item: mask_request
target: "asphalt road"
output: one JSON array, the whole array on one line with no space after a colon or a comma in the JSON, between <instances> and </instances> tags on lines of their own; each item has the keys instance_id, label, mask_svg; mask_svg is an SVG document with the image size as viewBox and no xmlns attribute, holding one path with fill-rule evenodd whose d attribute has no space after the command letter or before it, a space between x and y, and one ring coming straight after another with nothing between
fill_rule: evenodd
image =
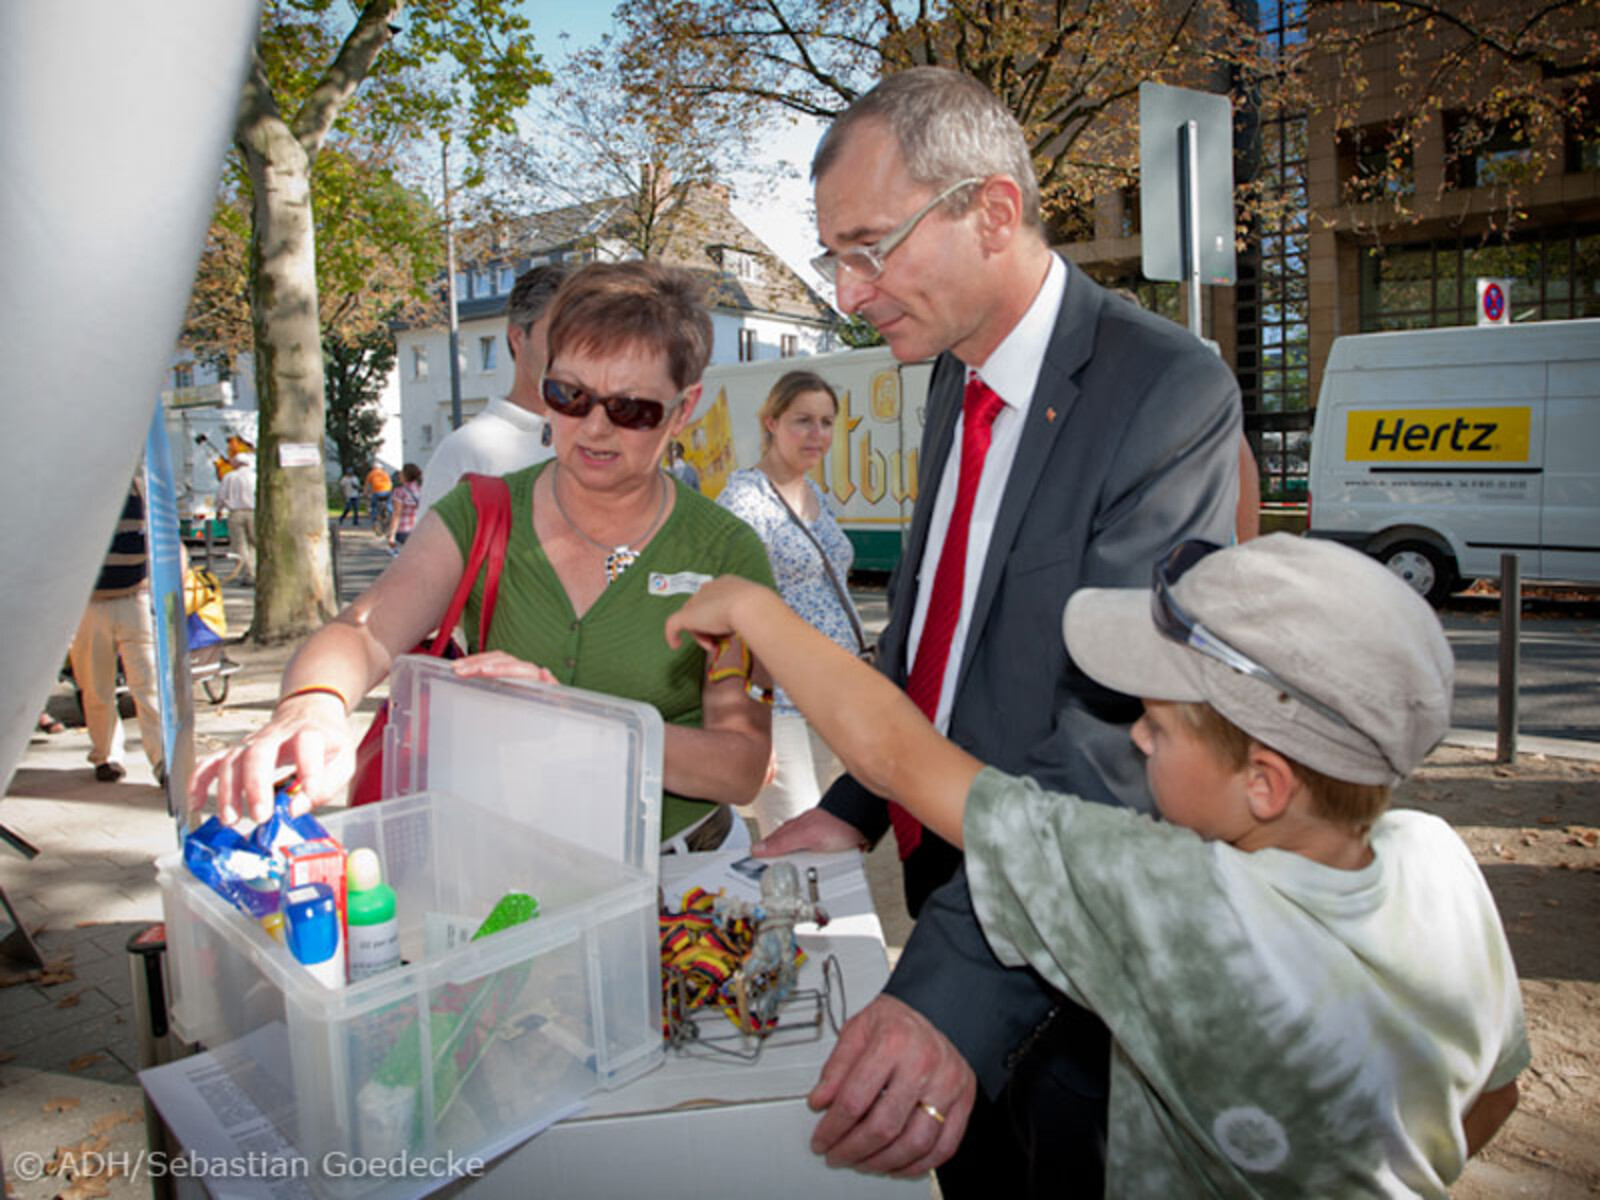
<instances>
[{"instance_id":1,"label":"asphalt road","mask_svg":"<svg viewBox=\"0 0 1600 1200\"><path fill-rule=\"evenodd\" d=\"M1518 731L1521 736L1571 739L1600 743L1600 615L1595 604L1562 607L1534 606L1523 613L1518 698ZM1494 731L1497 719L1499 623L1497 610L1487 603L1481 607L1457 600L1441 616L1458 665L1452 725L1457 728Z\"/></svg>"}]
</instances>

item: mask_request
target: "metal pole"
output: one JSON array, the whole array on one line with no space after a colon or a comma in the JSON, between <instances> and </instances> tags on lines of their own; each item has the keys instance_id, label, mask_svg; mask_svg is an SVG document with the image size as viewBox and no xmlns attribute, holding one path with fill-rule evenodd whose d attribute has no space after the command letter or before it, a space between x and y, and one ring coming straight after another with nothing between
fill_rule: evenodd
<instances>
[{"instance_id":1,"label":"metal pole","mask_svg":"<svg viewBox=\"0 0 1600 1200\"><path fill-rule=\"evenodd\" d=\"M449 313L449 358L451 393L451 429L459 429L462 422L459 356L459 336L456 277L457 269L451 210L451 193L448 154L448 140L441 143L443 174L443 203L447 250L447 289Z\"/></svg>"},{"instance_id":2,"label":"metal pole","mask_svg":"<svg viewBox=\"0 0 1600 1200\"><path fill-rule=\"evenodd\" d=\"M1198 122L1191 119L1186 122L1183 131L1184 176L1187 190L1184 217L1185 228L1186 266L1189 302L1189 327L1196 338L1203 338L1203 326L1201 310L1201 274L1199 238L1200 218L1198 140Z\"/></svg>"},{"instance_id":3,"label":"metal pole","mask_svg":"<svg viewBox=\"0 0 1600 1200\"><path fill-rule=\"evenodd\" d=\"M342 607L341 567L340 558L341 546L340 527L338 522L330 520L329 524L331 565L336 607Z\"/></svg>"},{"instance_id":4,"label":"metal pole","mask_svg":"<svg viewBox=\"0 0 1600 1200\"><path fill-rule=\"evenodd\" d=\"M1520 670L1520 617L1521 613L1520 558L1516 553L1502 553L1501 558L1501 596L1499 638L1497 739L1496 761L1503 763L1515 762L1517 754L1518 697L1518 678Z\"/></svg>"}]
</instances>

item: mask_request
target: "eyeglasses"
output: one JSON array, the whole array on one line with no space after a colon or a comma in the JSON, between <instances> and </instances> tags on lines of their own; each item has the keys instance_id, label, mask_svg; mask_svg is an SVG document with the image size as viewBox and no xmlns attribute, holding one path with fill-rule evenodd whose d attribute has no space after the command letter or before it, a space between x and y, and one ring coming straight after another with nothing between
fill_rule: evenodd
<instances>
[{"instance_id":1,"label":"eyeglasses","mask_svg":"<svg viewBox=\"0 0 1600 1200\"><path fill-rule=\"evenodd\" d=\"M652 399L627 396L597 396L577 384L563 382L546 377L541 381L541 392L544 400L551 409L564 416L580 419L586 417L596 405L600 405L613 425L632 430L650 430L660 425L670 405L676 406L677 398L667 403Z\"/></svg>"},{"instance_id":2,"label":"eyeglasses","mask_svg":"<svg viewBox=\"0 0 1600 1200\"><path fill-rule=\"evenodd\" d=\"M1334 709L1286 682L1266 667L1223 641L1187 612L1174 596L1172 589L1183 575L1201 560L1220 549L1220 545L1199 539L1192 539L1181 543L1154 564L1153 575L1152 614L1157 630L1170 640L1189 647L1222 663L1237 672L1257 678L1332 722L1371 741Z\"/></svg>"},{"instance_id":3,"label":"eyeglasses","mask_svg":"<svg viewBox=\"0 0 1600 1200\"><path fill-rule=\"evenodd\" d=\"M850 247L836 253L828 251L811 259L811 266L830 283L836 283L841 268L860 279L869 282L877 279L883 273L887 256L911 234L921 220L940 204L962 188L982 182L984 176L965 178L947 187L902 224L872 245Z\"/></svg>"}]
</instances>

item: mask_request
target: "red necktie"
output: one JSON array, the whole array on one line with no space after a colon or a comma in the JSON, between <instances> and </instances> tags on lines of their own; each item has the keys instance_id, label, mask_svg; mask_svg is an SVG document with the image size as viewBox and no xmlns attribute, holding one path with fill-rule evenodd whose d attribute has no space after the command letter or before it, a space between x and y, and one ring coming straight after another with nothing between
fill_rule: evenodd
<instances>
[{"instance_id":1,"label":"red necktie","mask_svg":"<svg viewBox=\"0 0 1600 1200\"><path fill-rule=\"evenodd\" d=\"M1004 406L1003 400L974 374L966 384L963 405L963 433L958 487L934 580L917 653L905 691L929 720L935 721L952 642L961 612L970 521L985 458L991 442L993 422ZM908 857L920 843L923 826L900 805L890 802L890 816L902 860Z\"/></svg>"}]
</instances>

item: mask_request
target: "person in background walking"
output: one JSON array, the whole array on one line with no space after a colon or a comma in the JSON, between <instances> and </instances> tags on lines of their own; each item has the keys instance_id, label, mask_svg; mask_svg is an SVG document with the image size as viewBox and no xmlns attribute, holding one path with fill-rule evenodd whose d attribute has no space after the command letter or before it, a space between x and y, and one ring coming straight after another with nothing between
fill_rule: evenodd
<instances>
[{"instance_id":1,"label":"person in background walking","mask_svg":"<svg viewBox=\"0 0 1600 1200\"><path fill-rule=\"evenodd\" d=\"M700 479L697 471L693 465L686 460L682 442L675 440L669 444L668 459L668 469L670 473L694 491L700 491Z\"/></svg>"},{"instance_id":2,"label":"person in background walking","mask_svg":"<svg viewBox=\"0 0 1600 1200\"><path fill-rule=\"evenodd\" d=\"M360 500L362 493L362 484L360 478L351 470L347 469L337 482L345 503L337 524L343 526L346 517L353 517L355 526L359 527L360 511Z\"/></svg>"},{"instance_id":3,"label":"person in background walking","mask_svg":"<svg viewBox=\"0 0 1600 1200\"><path fill-rule=\"evenodd\" d=\"M98 781L114 783L125 777L124 732L117 706L117 664L120 655L126 680L134 699L143 749L159 784L164 784L166 775L155 654L154 618L150 591L144 496L136 475L127 496L94 590L68 651L91 743L89 758Z\"/></svg>"},{"instance_id":4,"label":"person in background walking","mask_svg":"<svg viewBox=\"0 0 1600 1200\"><path fill-rule=\"evenodd\" d=\"M219 486L218 503L227 515L230 547L241 563L241 582L248 586L253 583L256 570L256 540L254 520L254 508L257 486L254 454L242 452L233 456L234 470L224 476Z\"/></svg>"},{"instance_id":5,"label":"person in background walking","mask_svg":"<svg viewBox=\"0 0 1600 1200\"><path fill-rule=\"evenodd\" d=\"M394 490L394 517L388 541L391 552L404 545L414 529L420 512L420 500L423 472L415 463L405 463L401 469L399 486Z\"/></svg>"},{"instance_id":6,"label":"person in background walking","mask_svg":"<svg viewBox=\"0 0 1600 1200\"><path fill-rule=\"evenodd\" d=\"M390 503L392 492L392 481L390 476L379 463L374 462L365 478L365 491L368 497L370 518L373 531L383 537L390 520Z\"/></svg>"},{"instance_id":7,"label":"person in background walking","mask_svg":"<svg viewBox=\"0 0 1600 1200\"><path fill-rule=\"evenodd\" d=\"M756 467L732 473L717 502L753 527L765 543L780 593L788 606L815 628L855 655L866 652L865 634L845 586L854 550L833 516L819 487L805 476L825 458L832 442L839 401L831 385L811 371L789 371L777 381L758 415L764 452ZM775 694L772 737L776 762L775 775L751 805L763 838L788 820L816 806L822 793L842 772L836 756L781 690Z\"/></svg>"}]
</instances>

